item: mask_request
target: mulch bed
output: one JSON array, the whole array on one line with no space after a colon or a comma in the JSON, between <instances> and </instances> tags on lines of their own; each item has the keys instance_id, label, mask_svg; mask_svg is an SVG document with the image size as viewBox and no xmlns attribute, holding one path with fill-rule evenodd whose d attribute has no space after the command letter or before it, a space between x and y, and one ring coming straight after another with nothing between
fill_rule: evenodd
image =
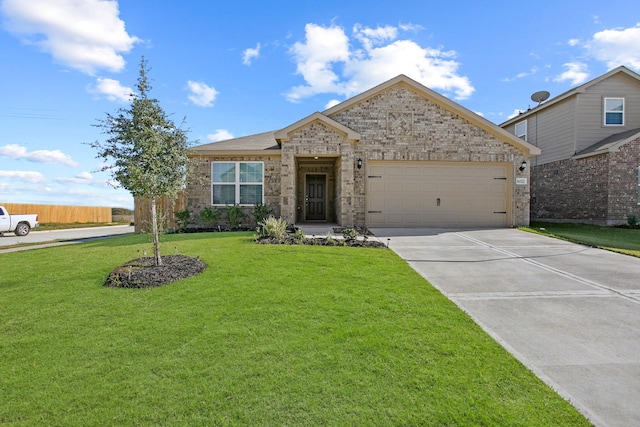
<instances>
[{"instance_id":1,"label":"mulch bed","mask_svg":"<svg viewBox=\"0 0 640 427\"><path fill-rule=\"evenodd\" d=\"M366 239L362 240L351 240L328 238L322 238L318 237L297 239L292 235L279 239L269 236L261 236L256 239L256 243L261 244L299 245L328 246L366 247L369 248L386 248L387 246L383 243L376 240L370 240Z\"/></svg>"},{"instance_id":2,"label":"mulch bed","mask_svg":"<svg viewBox=\"0 0 640 427\"><path fill-rule=\"evenodd\" d=\"M165 256L161 256L162 265L156 267L154 257L145 257L136 259L125 264L117 268L110 273L104 285L105 287L126 288L149 288L156 287L179 280L194 276L201 273L207 268L207 264L199 259L183 255L169 255Z\"/></svg>"}]
</instances>

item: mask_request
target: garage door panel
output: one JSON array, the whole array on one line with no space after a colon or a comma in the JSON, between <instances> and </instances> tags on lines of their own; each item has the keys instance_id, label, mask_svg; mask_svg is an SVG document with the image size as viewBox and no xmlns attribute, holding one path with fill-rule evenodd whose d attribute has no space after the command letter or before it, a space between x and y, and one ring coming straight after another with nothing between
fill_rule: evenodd
<instances>
[{"instance_id":1,"label":"garage door panel","mask_svg":"<svg viewBox=\"0 0 640 427\"><path fill-rule=\"evenodd\" d=\"M509 189L510 182L505 177L509 164L491 165L480 165L468 163L447 164L431 162L370 162L367 184L367 225L372 226L407 227L467 227L506 226L508 221Z\"/></svg>"}]
</instances>

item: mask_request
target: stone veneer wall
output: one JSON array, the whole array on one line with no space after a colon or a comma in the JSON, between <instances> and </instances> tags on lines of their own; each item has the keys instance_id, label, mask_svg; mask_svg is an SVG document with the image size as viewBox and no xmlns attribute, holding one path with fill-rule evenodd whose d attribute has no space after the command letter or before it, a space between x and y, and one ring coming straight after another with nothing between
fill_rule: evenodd
<instances>
[{"instance_id":1,"label":"stone veneer wall","mask_svg":"<svg viewBox=\"0 0 640 427\"><path fill-rule=\"evenodd\" d=\"M351 201L353 190L350 190L353 186L346 177L354 175L349 166L353 158L354 143L347 141L344 135L320 122L312 122L307 126L291 134L288 141L282 143L281 194L281 214L288 222L296 221L298 208L303 208L305 202L296 197L296 183L297 171L295 164L295 157L337 157L335 168L335 178L336 182L334 198L335 202L335 221L341 224L353 225Z\"/></svg>"},{"instance_id":2,"label":"stone veneer wall","mask_svg":"<svg viewBox=\"0 0 640 427\"><path fill-rule=\"evenodd\" d=\"M397 85L335 114L331 118L360 133L362 139L357 142L348 141L343 134L319 121L313 122L289 135L289 141L283 141L279 156L207 157L208 164L203 165L198 171L206 185L189 187L188 207L196 213L210 204L211 160L265 160L265 201L274 212L291 222L298 220L297 210L304 201L299 199L296 157L326 156L335 158L334 174L335 184L334 199L335 221L342 226L365 225L365 181L368 160L507 162L513 164L511 183L518 177L529 178L529 167L522 173L517 168L526 158L519 149L498 139L490 133L431 101L404 85ZM529 185L515 185L511 200L511 221L514 226L529 225ZM357 169L356 160L363 159L363 168Z\"/></svg>"},{"instance_id":3,"label":"stone veneer wall","mask_svg":"<svg viewBox=\"0 0 640 427\"><path fill-rule=\"evenodd\" d=\"M640 217L638 174L638 167L640 167L640 137L622 146L619 151L611 154L610 165L610 174L609 181L610 185L608 223L617 222L627 223L627 215L635 215Z\"/></svg>"},{"instance_id":4,"label":"stone veneer wall","mask_svg":"<svg viewBox=\"0 0 640 427\"><path fill-rule=\"evenodd\" d=\"M638 198L638 166L640 166L640 138L632 142L626 144L617 152L599 155L576 160L568 159L533 167L531 172L532 180L532 219L569 222L580 222L606 225L623 224L627 222L627 215L632 214L639 215Z\"/></svg>"},{"instance_id":5,"label":"stone veneer wall","mask_svg":"<svg viewBox=\"0 0 640 427\"><path fill-rule=\"evenodd\" d=\"M264 162L264 198L263 203L267 205L274 216L280 216L280 156L276 155L262 156L257 156L205 156L194 159L194 165L193 176L196 177L197 182L191 182L188 187L188 192L187 207L191 212L193 218L197 218L200 212L206 207L211 205L212 192L211 183L211 174L212 168L211 163L214 161L260 161ZM243 210L245 217L242 224L253 224L253 206L245 206ZM224 217L221 217L220 222L224 224Z\"/></svg>"},{"instance_id":6,"label":"stone veneer wall","mask_svg":"<svg viewBox=\"0 0 640 427\"><path fill-rule=\"evenodd\" d=\"M569 219L582 220L586 222L600 223L606 220L607 212L608 172L609 164L607 155L601 155L578 160L569 159L532 167L531 175L531 189L532 193L531 202L532 220L564 220Z\"/></svg>"},{"instance_id":7,"label":"stone veneer wall","mask_svg":"<svg viewBox=\"0 0 640 427\"><path fill-rule=\"evenodd\" d=\"M347 161L351 167L342 180L343 186L347 187L348 181L352 180L353 193L350 197L355 225L365 224L365 174L367 160L462 161L487 162L508 162L513 164L513 176L529 178L529 167L522 173L518 168L522 161L526 159L521 151L515 147L500 140L488 132L433 102L426 99L405 86L400 85L391 88L343 111L336 113L331 118L360 133L362 139L354 147L353 160ZM514 185L511 210L513 226L529 225L529 185ZM361 157L365 163L362 169L354 169L354 161Z\"/></svg>"}]
</instances>

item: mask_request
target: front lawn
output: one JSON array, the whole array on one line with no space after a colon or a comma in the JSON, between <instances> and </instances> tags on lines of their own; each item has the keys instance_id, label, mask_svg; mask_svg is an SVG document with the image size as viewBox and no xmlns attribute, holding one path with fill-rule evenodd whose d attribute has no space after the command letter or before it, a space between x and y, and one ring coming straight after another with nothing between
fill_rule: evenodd
<instances>
[{"instance_id":1,"label":"front lawn","mask_svg":"<svg viewBox=\"0 0 640 427\"><path fill-rule=\"evenodd\" d=\"M102 287L109 272L125 262L151 252L148 235L129 236L69 246L0 254L0 424L13 426L204 425L374 425L467 426L472 425L579 426L591 425L573 408L523 366L390 250L340 247L254 245L251 233L217 233L163 236L164 252L198 256L210 266L203 274L158 288L138 290Z\"/></svg>"},{"instance_id":2,"label":"front lawn","mask_svg":"<svg viewBox=\"0 0 640 427\"><path fill-rule=\"evenodd\" d=\"M640 229L610 226L602 226L582 224L563 223L532 222L528 228L522 229L582 244L640 257Z\"/></svg>"}]
</instances>

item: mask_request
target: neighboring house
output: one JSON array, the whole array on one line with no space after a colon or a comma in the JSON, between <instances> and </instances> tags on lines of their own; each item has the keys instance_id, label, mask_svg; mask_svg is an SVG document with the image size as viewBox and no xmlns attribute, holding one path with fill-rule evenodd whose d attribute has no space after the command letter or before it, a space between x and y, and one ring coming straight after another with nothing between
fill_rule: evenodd
<instances>
[{"instance_id":1,"label":"neighboring house","mask_svg":"<svg viewBox=\"0 0 640 427\"><path fill-rule=\"evenodd\" d=\"M197 176L204 178L205 184L190 184L187 189L187 208L196 214L207 206L243 205L249 213L255 204L266 203L275 216L280 216L292 223L323 222L344 226L393 227L506 227L527 225L529 221L529 169L525 167L529 157L540 153L537 148L454 102L405 76L401 75L320 113L314 113L280 130L197 146L190 155L199 158Z\"/></svg>"},{"instance_id":2,"label":"neighboring house","mask_svg":"<svg viewBox=\"0 0 640 427\"><path fill-rule=\"evenodd\" d=\"M595 79L562 94L503 123L501 127L540 148L543 153L532 159L531 178L531 220L578 222L611 225L627 222L627 215L639 215L640 191L639 169L640 165L640 75L624 67L618 67Z\"/></svg>"}]
</instances>

